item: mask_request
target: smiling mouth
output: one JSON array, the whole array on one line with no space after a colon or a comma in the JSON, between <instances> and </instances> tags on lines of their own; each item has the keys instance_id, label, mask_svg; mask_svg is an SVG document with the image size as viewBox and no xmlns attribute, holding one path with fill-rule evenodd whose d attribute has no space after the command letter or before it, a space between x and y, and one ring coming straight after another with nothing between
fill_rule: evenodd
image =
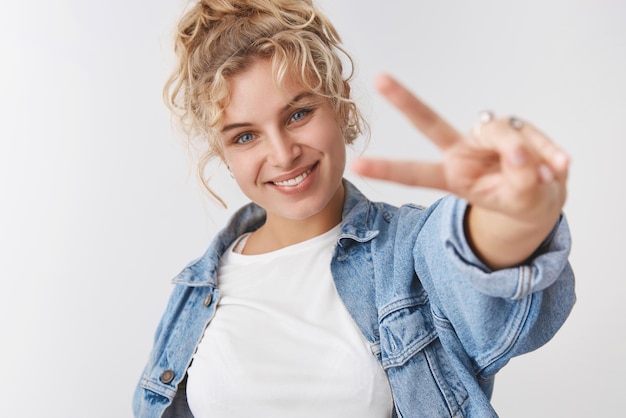
<instances>
[{"instance_id":1,"label":"smiling mouth","mask_svg":"<svg viewBox=\"0 0 626 418\"><path fill-rule=\"evenodd\" d=\"M288 180L282 181L278 181L272 182L274 185L291 187L296 186L303 182L309 175L313 170L316 167L314 166L294 178Z\"/></svg>"}]
</instances>

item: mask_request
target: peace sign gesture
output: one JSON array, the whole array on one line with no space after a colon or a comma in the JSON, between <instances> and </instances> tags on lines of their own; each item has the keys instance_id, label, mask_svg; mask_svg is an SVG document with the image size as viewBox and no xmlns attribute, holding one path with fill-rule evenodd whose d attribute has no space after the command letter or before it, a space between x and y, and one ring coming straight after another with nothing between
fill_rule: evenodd
<instances>
[{"instance_id":1,"label":"peace sign gesture","mask_svg":"<svg viewBox=\"0 0 626 418\"><path fill-rule=\"evenodd\" d=\"M471 244L481 258L492 267L503 267L520 263L530 256L550 231L558 218L565 201L569 159L564 152L542 133L531 125L516 118L495 118L490 112L483 112L479 123L466 136L460 133L388 74L377 78L377 87L381 94L406 116L415 127L441 149L443 156L441 162L399 161L360 158L353 163L352 169L360 175L416 186L435 188L450 192L468 201L471 209L467 215L466 233Z\"/></svg>"}]
</instances>

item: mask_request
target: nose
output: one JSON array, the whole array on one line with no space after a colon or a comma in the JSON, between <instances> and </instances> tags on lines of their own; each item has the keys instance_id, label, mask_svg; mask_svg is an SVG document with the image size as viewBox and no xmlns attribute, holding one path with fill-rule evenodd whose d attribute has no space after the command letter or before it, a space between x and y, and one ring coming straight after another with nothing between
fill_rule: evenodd
<instances>
[{"instance_id":1,"label":"nose","mask_svg":"<svg viewBox=\"0 0 626 418\"><path fill-rule=\"evenodd\" d=\"M302 154L302 150L296 139L294 138L286 132L282 131L278 131L268 136L268 155L267 159L270 164L279 167L288 167L292 166L294 161Z\"/></svg>"}]
</instances>

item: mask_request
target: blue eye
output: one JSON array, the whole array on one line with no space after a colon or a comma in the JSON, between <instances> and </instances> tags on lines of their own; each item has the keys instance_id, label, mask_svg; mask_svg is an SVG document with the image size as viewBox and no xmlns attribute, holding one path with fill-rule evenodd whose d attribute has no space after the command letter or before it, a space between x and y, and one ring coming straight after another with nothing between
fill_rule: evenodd
<instances>
[{"instance_id":1,"label":"blue eye","mask_svg":"<svg viewBox=\"0 0 626 418\"><path fill-rule=\"evenodd\" d=\"M244 133L235 138L235 143L244 144L249 142L253 140L254 137L253 134L248 133Z\"/></svg>"},{"instance_id":2,"label":"blue eye","mask_svg":"<svg viewBox=\"0 0 626 418\"><path fill-rule=\"evenodd\" d=\"M291 117L291 121L298 121L302 119L308 115L311 111L312 110L306 109L300 109L293 113Z\"/></svg>"}]
</instances>

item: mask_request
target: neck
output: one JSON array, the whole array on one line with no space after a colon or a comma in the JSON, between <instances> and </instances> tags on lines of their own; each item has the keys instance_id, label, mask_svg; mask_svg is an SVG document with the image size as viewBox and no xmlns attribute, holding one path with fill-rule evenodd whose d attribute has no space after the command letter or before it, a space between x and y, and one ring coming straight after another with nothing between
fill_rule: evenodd
<instances>
[{"instance_id":1,"label":"neck","mask_svg":"<svg viewBox=\"0 0 626 418\"><path fill-rule=\"evenodd\" d=\"M342 185L323 210L305 219L297 220L278 217L268 213L266 221L264 225L253 233L248 240L243 250L243 254L250 255L266 253L305 241L320 235L328 231L341 222L345 192Z\"/></svg>"}]
</instances>

